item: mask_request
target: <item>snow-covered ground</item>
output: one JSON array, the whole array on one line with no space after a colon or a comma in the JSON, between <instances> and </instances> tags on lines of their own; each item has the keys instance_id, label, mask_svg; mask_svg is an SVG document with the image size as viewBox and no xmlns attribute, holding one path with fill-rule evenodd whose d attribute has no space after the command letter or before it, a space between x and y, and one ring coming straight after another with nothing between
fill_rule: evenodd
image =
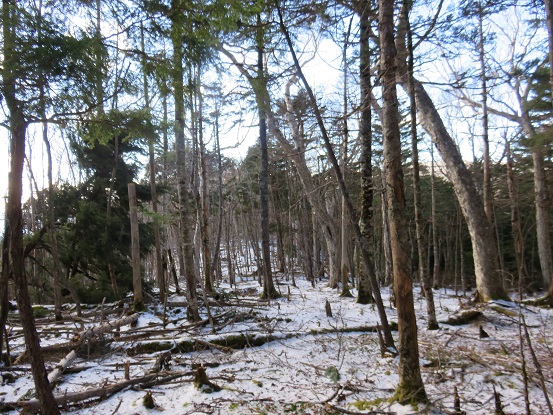
<instances>
[{"instance_id":1,"label":"snow-covered ground","mask_svg":"<svg viewBox=\"0 0 553 415\"><path fill-rule=\"evenodd\" d=\"M167 313L169 323L163 328L162 306L150 306L149 311L140 315L137 327L121 327L120 338L111 340L99 350L91 348L89 358L83 350L71 367L84 369L65 374L54 388L55 395L61 395L111 385L124 380L123 363L129 362L131 379L147 375L161 351L149 353L160 341L164 349L172 349L171 364L159 377L182 373L181 377L144 389L128 388L103 400L66 408L66 413L82 415L118 414L316 414L390 412L401 414L428 413L454 413L454 389L458 393L462 410L469 414L489 414L495 411L494 386L498 393L506 414L526 414L520 349L519 312L524 316L549 395L553 395L553 310L524 306L521 310L516 303L491 303L478 306L483 316L471 323L459 326L441 325L438 331L426 331L425 301L416 287L415 303L419 327L419 344L423 379L431 405L403 406L389 401L398 382L397 359L391 356L382 357L376 333L366 330L379 322L374 305L358 305L353 298L341 298L322 281L314 288L302 278L296 278L297 286L279 277L279 287L284 297L269 303L258 301L260 288L256 281L249 279L239 280L236 288L223 284L217 289L231 294L223 300L234 305L211 306L215 330L208 324L200 328L191 326L184 318L184 307L171 307ZM27 365L18 364L15 371L0 367L2 374L11 373L17 378L9 384L6 376L0 391L0 401L11 402L32 396L33 381ZM38 319L43 346L66 342L84 327L98 323L96 316L62 325L44 324ZM525 358L528 375L529 403L532 414L547 414L548 410L534 362L525 343ZM438 320L443 321L466 306L468 298L459 298L450 290L435 291ZM251 345L235 350L208 345L247 334L249 339L273 340L260 346ZM195 388L192 373L200 364L204 364L209 380L221 388L219 392ZM20 354L24 347L22 339L12 331L11 354ZM384 289L383 296L390 322L397 322L395 310L390 307L389 292ZM200 340L193 352L182 352L182 341ZM53 367L65 353L46 355L48 367ZM149 390L156 405L153 409L145 408L143 400ZM326 317L325 300L330 301L333 317ZM480 325L489 334L489 338L479 338ZM184 302L184 297L172 296L170 302ZM103 339L113 339L109 333Z\"/></svg>"}]
</instances>

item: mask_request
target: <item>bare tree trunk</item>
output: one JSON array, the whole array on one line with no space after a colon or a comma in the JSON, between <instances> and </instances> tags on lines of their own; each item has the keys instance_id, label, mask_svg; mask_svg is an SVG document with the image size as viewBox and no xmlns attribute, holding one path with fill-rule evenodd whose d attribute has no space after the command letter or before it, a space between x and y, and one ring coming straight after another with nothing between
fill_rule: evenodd
<instances>
[{"instance_id":1,"label":"bare tree trunk","mask_svg":"<svg viewBox=\"0 0 553 415\"><path fill-rule=\"evenodd\" d=\"M20 11L15 1L11 0L3 0L2 7L3 54L2 87L3 97L9 112L10 152L10 166L8 190L8 196L6 207L4 237L6 241L2 259L2 282L7 282L10 277L14 279L15 290L25 342L26 349L31 361L31 368L37 395L44 413L51 415L55 415L60 413L54 398L48 381L35 324L24 265L22 198L23 169L25 154L25 143L27 124L19 98L18 84L19 64L14 53L18 42L17 36L18 20ZM4 306L6 297L5 293L1 299Z\"/></svg>"},{"instance_id":2,"label":"bare tree trunk","mask_svg":"<svg viewBox=\"0 0 553 415\"><path fill-rule=\"evenodd\" d=\"M313 250L313 258L314 256L313 267L314 279L321 279L324 275L324 265L321 259L321 245L318 225L316 215L313 210L310 220L312 238Z\"/></svg>"},{"instance_id":3,"label":"bare tree trunk","mask_svg":"<svg viewBox=\"0 0 553 415\"><path fill-rule=\"evenodd\" d=\"M268 184L268 159L267 138L266 113L264 105L258 105L259 117L259 136L261 152L261 214L261 225L262 233L261 238L262 242L263 270L264 280L262 297L267 299L276 298L280 296L274 285L271 266L270 253L269 214L269 210L268 195L269 191ZM265 84L265 78L263 60L264 53L263 50L263 33L260 14L257 14L257 40L256 38L258 56L257 69L258 82Z\"/></svg>"},{"instance_id":4,"label":"bare tree trunk","mask_svg":"<svg viewBox=\"0 0 553 415\"><path fill-rule=\"evenodd\" d=\"M427 328L430 330L435 330L439 328L436 315L434 300L432 279L428 271L427 264L426 249L424 237L424 226L422 214L421 189L420 178L420 170L418 152L418 144L416 110L416 103L415 99L411 98L410 102L411 132L411 139L413 178L413 185L416 235L419 275L424 292L427 308ZM409 60L409 88L411 92L410 96L414 98L413 84L412 79L414 68L414 59L412 45L412 32L410 26L407 31L408 38ZM407 17L406 21L410 24Z\"/></svg>"},{"instance_id":5,"label":"bare tree trunk","mask_svg":"<svg viewBox=\"0 0 553 415\"><path fill-rule=\"evenodd\" d=\"M54 312L56 321L60 321L63 319L62 314L62 298L61 289L63 272L60 260L57 237L56 221L55 217L54 192L52 168L52 158L50 142L48 136L48 123L45 121L43 125L42 136L47 152L47 166L48 188L48 197L47 210L49 226L49 240L51 248L51 253L54 266L53 273ZM42 118L46 120L46 113L44 103L44 86L40 85Z\"/></svg>"},{"instance_id":6,"label":"bare tree trunk","mask_svg":"<svg viewBox=\"0 0 553 415\"><path fill-rule=\"evenodd\" d=\"M347 189L340 170L338 162L331 144L316 100L312 90L304 75L294 50L291 38L285 25L280 7L277 1L277 9L281 30L285 37L288 47L293 59L295 68L308 95L312 107L316 117L318 126L323 137L328 157L331 163L334 175L338 183L341 193L345 200L348 213L355 236L360 246L363 257L363 261L371 283L376 304L383 329L385 346L389 348L395 348L393 339L385 310L380 293L371 258L370 257L368 244L361 232L358 221L356 212L353 206Z\"/></svg>"},{"instance_id":7,"label":"bare tree trunk","mask_svg":"<svg viewBox=\"0 0 553 415\"><path fill-rule=\"evenodd\" d=\"M436 202L435 165L433 146L431 149L431 208L432 236L433 258L433 269L431 281L432 285L441 279L440 255L438 231L437 212Z\"/></svg>"},{"instance_id":8,"label":"bare tree trunk","mask_svg":"<svg viewBox=\"0 0 553 415\"><path fill-rule=\"evenodd\" d=\"M315 221L319 222L321 227L328 253L327 257L329 262L329 287L336 288L340 277L339 246L338 230L333 217L327 210L326 204L305 160L304 141L297 122L294 117L294 112L290 98L290 87L296 80L295 75L286 84L285 100L287 108L286 120L292 131L293 145L288 141L278 126L278 123L270 107L269 93L266 85L260 84L231 53L219 44L220 51L228 57L250 84L256 95L259 104L264 106L267 125L270 132L283 148L294 165L313 211L315 215ZM323 268L318 267L322 274Z\"/></svg>"},{"instance_id":9,"label":"bare tree trunk","mask_svg":"<svg viewBox=\"0 0 553 415\"><path fill-rule=\"evenodd\" d=\"M179 203L179 221L182 245L182 260L181 268L183 268L186 285L186 295L188 303L188 317L194 321L200 321L198 306L194 265L193 241L191 225L194 221L192 211L192 197L186 183L185 142L184 130L185 126L184 86L183 81L184 72L183 67L182 30L176 14L172 23L171 34L173 49L173 88L175 104L175 135L176 149L177 183Z\"/></svg>"},{"instance_id":10,"label":"bare tree trunk","mask_svg":"<svg viewBox=\"0 0 553 415\"><path fill-rule=\"evenodd\" d=\"M9 300L8 289L10 274L8 263L5 259L8 258L9 250L7 227L4 228L4 237L2 243L1 263L0 286L0 358L1 360L4 340L6 345L6 348L9 352L8 334L7 336L6 324L9 312Z\"/></svg>"},{"instance_id":11,"label":"bare tree trunk","mask_svg":"<svg viewBox=\"0 0 553 415\"><path fill-rule=\"evenodd\" d=\"M536 226L538 245L538 249L543 281L543 286L548 288L551 283L553 286L553 263L551 251L551 245L549 233L549 219L548 210L550 209L551 203L548 195L545 174L543 149L534 146L531 151L534 168L534 182L536 213Z\"/></svg>"},{"instance_id":12,"label":"bare tree trunk","mask_svg":"<svg viewBox=\"0 0 553 415\"><path fill-rule=\"evenodd\" d=\"M526 271L524 253L524 241L521 227L519 210L518 205L518 193L515 181L513 166L513 162L511 156L510 145L508 141L506 141L507 174L507 183L509 196L511 216L511 227L514 243L515 253L518 275L518 280L523 288L527 283L526 279L527 275Z\"/></svg>"},{"instance_id":13,"label":"bare tree trunk","mask_svg":"<svg viewBox=\"0 0 553 415\"><path fill-rule=\"evenodd\" d=\"M497 261L497 247L492 228L485 213L482 201L471 178L470 174L461 157L460 153L453 140L447 131L435 107L421 83L415 79L414 83L419 117L423 126L432 138L446 166L448 177L452 184L470 232L473 249L476 280L479 300L486 301L493 299L499 299L508 297L504 289Z\"/></svg>"},{"instance_id":14,"label":"bare tree trunk","mask_svg":"<svg viewBox=\"0 0 553 415\"><path fill-rule=\"evenodd\" d=\"M492 227L486 216L482 200L476 189L469 172L454 141L448 133L438 112L424 87L417 79L413 78L413 89L408 88L408 71L405 61L408 55L406 46L404 33L398 31L397 42L398 54L399 82L409 95L414 92L420 121L423 127L431 137L439 152L447 170L448 177L452 184L470 232L472 243L478 299L482 301L487 301L493 299L508 298L507 294L504 289L497 259L497 247Z\"/></svg>"},{"instance_id":15,"label":"bare tree trunk","mask_svg":"<svg viewBox=\"0 0 553 415\"><path fill-rule=\"evenodd\" d=\"M231 249L231 237L230 233L231 225L231 214L229 208L229 212L226 223L226 248L227 264L229 281L229 285L235 285L235 275L233 263L233 249Z\"/></svg>"},{"instance_id":16,"label":"bare tree trunk","mask_svg":"<svg viewBox=\"0 0 553 415\"><path fill-rule=\"evenodd\" d=\"M342 174L345 180L347 167L348 137L349 134L347 120L348 113L347 96L347 72L348 68L347 61L347 47L349 40L349 36L351 31L352 19L350 19L348 31L345 37L343 49L343 98L343 123L342 164ZM348 240L346 236L347 228L347 216L346 201L342 194L341 213L341 264L340 269L342 290L340 297L353 297L348 287L349 273Z\"/></svg>"},{"instance_id":17,"label":"bare tree trunk","mask_svg":"<svg viewBox=\"0 0 553 415\"><path fill-rule=\"evenodd\" d=\"M359 137L361 144L360 166L361 172L361 204L360 225L361 231L370 247L373 237L372 220L374 211L373 202L374 188L372 174L372 146L371 79L371 60L369 40L371 32L370 21L371 9L369 0L359 1L359 13L360 37L359 44L360 66L359 70L360 84L360 126ZM360 269L358 273L358 295L357 302L361 304L368 304L374 301L371 292L368 276L364 270Z\"/></svg>"},{"instance_id":18,"label":"bare tree trunk","mask_svg":"<svg viewBox=\"0 0 553 415\"><path fill-rule=\"evenodd\" d=\"M204 272L204 285L207 293L213 292L213 270L211 262L211 251L210 242L209 219L208 191L207 174L207 167L205 159L206 155L205 147L203 137L203 95L201 91L201 68L198 64L196 76L196 89L195 93L198 100L198 136L200 164L200 184L199 188L200 194L200 208L201 212L200 219L200 225L201 243Z\"/></svg>"},{"instance_id":19,"label":"bare tree trunk","mask_svg":"<svg viewBox=\"0 0 553 415\"><path fill-rule=\"evenodd\" d=\"M491 178L489 135L488 119L487 90L487 81L486 77L487 73L485 63L484 37L483 28L483 15L484 11L481 3L479 0L478 5L478 50L480 69L480 77L482 93L482 129L483 151L483 185L484 209L489 222L492 223L492 206L493 202Z\"/></svg>"},{"instance_id":20,"label":"bare tree trunk","mask_svg":"<svg viewBox=\"0 0 553 415\"><path fill-rule=\"evenodd\" d=\"M154 142L154 138L148 138L149 173L152 203L152 209L154 216L154 251L155 273L155 278L159 291L159 296L161 303L165 302L167 294L167 282L163 268L163 263L161 243L161 229L158 218L158 203L156 179L156 170ZM146 58L144 36L144 30L141 22L141 37L142 63L143 81L144 103L146 111L150 112L150 104L146 66Z\"/></svg>"},{"instance_id":21,"label":"bare tree trunk","mask_svg":"<svg viewBox=\"0 0 553 415\"><path fill-rule=\"evenodd\" d=\"M142 287L141 270L140 251L138 222L136 188L135 184L131 182L128 185L129 207L131 228L131 246L132 258L133 280L133 309L135 312L144 310L144 305Z\"/></svg>"},{"instance_id":22,"label":"bare tree trunk","mask_svg":"<svg viewBox=\"0 0 553 415\"><path fill-rule=\"evenodd\" d=\"M384 167L381 174L382 189L381 202L382 230L382 242L384 257L384 274L381 278L385 285L393 285L393 275L394 273L393 268L391 246L391 241L388 210L387 199L387 190L385 180Z\"/></svg>"},{"instance_id":23,"label":"bare tree trunk","mask_svg":"<svg viewBox=\"0 0 553 415\"><path fill-rule=\"evenodd\" d=\"M217 232L213 260L210 267L215 270L217 262L220 264L221 255L220 252L220 248L222 236L224 215L223 206L223 182L222 177L223 173L219 134L219 103L217 99L215 101L215 118L214 122L215 134L215 149L217 157L217 164L218 172L217 176L218 182L218 217ZM223 277L219 274L219 278Z\"/></svg>"},{"instance_id":24,"label":"bare tree trunk","mask_svg":"<svg viewBox=\"0 0 553 415\"><path fill-rule=\"evenodd\" d=\"M426 401L427 399L420 371L416 319L415 315L410 263L409 258L406 209L402 165L398 104L396 85L396 50L394 42L394 0L380 0L379 5L380 67L380 75L382 83L383 114L382 121L388 211L390 227L397 313L398 317L399 350L399 384L394 395L399 402L412 401Z\"/></svg>"},{"instance_id":25,"label":"bare tree trunk","mask_svg":"<svg viewBox=\"0 0 553 415\"><path fill-rule=\"evenodd\" d=\"M52 167L52 155L50 143L48 135L48 126L46 110L46 95L44 74L39 73L39 104L41 116L43 120L42 131L42 139L46 149L47 155L48 200L46 208L48 220L48 237L51 249L51 253L54 266L53 269L53 284L54 310L55 318L58 322L62 320L62 297L61 292L62 270L59 255L57 236L57 230L55 227L55 216L54 195ZM42 42L42 12L43 2L39 1L38 9L39 13L38 20L38 34L39 42Z\"/></svg>"}]
</instances>

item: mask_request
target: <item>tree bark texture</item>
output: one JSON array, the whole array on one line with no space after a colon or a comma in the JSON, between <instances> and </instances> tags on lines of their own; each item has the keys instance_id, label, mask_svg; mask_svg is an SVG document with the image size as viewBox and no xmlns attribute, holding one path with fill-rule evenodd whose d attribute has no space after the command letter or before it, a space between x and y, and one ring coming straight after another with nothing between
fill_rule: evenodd
<instances>
[{"instance_id":1,"label":"tree bark texture","mask_svg":"<svg viewBox=\"0 0 553 415\"><path fill-rule=\"evenodd\" d=\"M525 286L527 282L526 279L526 270L524 254L524 241L521 224L520 217L518 197L518 193L514 175L513 163L511 155L510 146L509 142L506 143L507 173L507 184L509 196L511 216L511 228L514 244L515 256L518 273L518 279L520 286Z\"/></svg>"},{"instance_id":2,"label":"tree bark texture","mask_svg":"<svg viewBox=\"0 0 553 415\"><path fill-rule=\"evenodd\" d=\"M165 302L167 294L167 280L163 265L163 260L161 242L161 226L157 218L158 210L158 202L156 176L157 167L155 161L155 150L154 146L155 142L154 138L149 138L148 142L149 170L152 210L154 214L154 248L155 278L159 291L159 296L161 303ZM140 27L141 39L141 50L143 54L142 65L144 101L145 109L150 112L150 102L147 75L145 46L144 39L144 30L142 22Z\"/></svg>"},{"instance_id":3,"label":"tree bark texture","mask_svg":"<svg viewBox=\"0 0 553 415\"><path fill-rule=\"evenodd\" d=\"M394 0L380 0L379 5L380 67L380 74L382 85L383 114L382 122L384 149L384 159L387 194L388 213L390 228L396 304L398 320L399 384L396 390L396 398L401 402L412 400L423 401L427 399L420 371L416 321L412 285L408 233L402 164L398 104L396 85L396 50L394 42Z\"/></svg>"},{"instance_id":4,"label":"tree bark texture","mask_svg":"<svg viewBox=\"0 0 553 415\"><path fill-rule=\"evenodd\" d=\"M171 34L173 50L173 89L175 105L175 136L177 175L177 183L179 206L179 223L182 245L182 256L183 262L182 266L186 283L186 295L188 303L188 317L194 321L200 321L198 310L195 273L194 268L193 235L192 229L195 221L192 216L193 200L187 185L185 149L185 137L184 133L185 123L184 87L183 82L183 59L182 30L180 26L179 15L175 13L172 25ZM180 1L176 0L171 3L174 10L178 10Z\"/></svg>"},{"instance_id":5,"label":"tree bark texture","mask_svg":"<svg viewBox=\"0 0 553 415\"><path fill-rule=\"evenodd\" d=\"M551 250L551 245L549 229L549 217L548 212L551 206L551 202L548 195L545 174L543 150L536 145L531 150L534 167L534 183L536 214L536 227L539 257L542 274L544 288L548 288L553 280L553 262Z\"/></svg>"},{"instance_id":6,"label":"tree bark texture","mask_svg":"<svg viewBox=\"0 0 553 415\"><path fill-rule=\"evenodd\" d=\"M5 217L6 225L4 236L7 241L3 254L7 255L2 258L3 268L3 280L7 281L10 275L14 281L16 298L20 312L20 318L27 352L30 357L32 373L38 398L43 412L49 415L59 414L59 410L54 399L48 380L34 319L25 270L24 259L22 201L22 181L25 152L25 143L27 124L24 116L23 105L18 96L17 78L18 74L17 62L14 53L17 42L17 35L16 30L19 11L15 0L3 0L2 7L3 51L2 91L9 113L10 153L10 166L7 204Z\"/></svg>"},{"instance_id":7,"label":"tree bark texture","mask_svg":"<svg viewBox=\"0 0 553 415\"><path fill-rule=\"evenodd\" d=\"M359 10L358 10L360 30L359 50L360 60L359 74L360 80L360 125L359 138L361 146L360 164L361 174L361 203L360 224L361 232L367 241L368 245L372 246L373 234L371 225L374 211L373 201L374 189L372 174L372 130L371 125L372 121L371 104L371 60L369 40L370 36L370 14L371 10L369 1L364 0L359 2ZM368 276L364 270L359 270L357 303L366 304L375 301L372 297Z\"/></svg>"},{"instance_id":8,"label":"tree bark texture","mask_svg":"<svg viewBox=\"0 0 553 415\"><path fill-rule=\"evenodd\" d=\"M200 164L200 184L199 188L200 196L200 206L201 210L200 221L201 246L204 272L204 286L207 293L213 292L213 270L211 262L210 232L209 229L209 205L207 175L206 153L203 136L203 96L201 90L201 71L199 66L197 72L196 92L198 103L198 137Z\"/></svg>"},{"instance_id":9,"label":"tree bark texture","mask_svg":"<svg viewBox=\"0 0 553 415\"><path fill-rule=\"evenodd\" d=\"M270 258L269 210L269 203L268 199L269 193L269 185L268 181L269 171L267 137L266 110L266 103L258 103L259 125L259 136L261 155L261 172L260 176L261 198L261 228L262 232L261 236L262 246L263 272L264 281L262 298L277 298L279 295L274 285L272 274L272 266ZM259 84L266 85L264 70L263 58L264 54L263 49L263 30L261 26L261 18L258 13L257 18L258 29L256 35L257 51L258 55L257 68L257 80Z\"/></svg>"},{"instance_id":10,"label":"tree bark texture","mask_svg":"<svg viewBox=\"0 0 553 415\"><path fill-rule=\"evenodd\" d=\"M133 307L134 311L141 311L144 307L142 285L140 251L139 232L139 228L137 206L136 185L132 182L128 184L129 208L131 231L131 248L133 277Z\"/></svg>"},{"instance_id":11,"label":"tree bark texture","mask_svg":"<svg viewBox=\"0 0 553 415\"><path fill-rule=\"evenodd\" d=\"M488 97L485 59L484 40L483 18L484 10L481 2L479 0L478 7L478 53L479 57L482 100L481 104L482 108L482 129L483 151L483 195L485 214L492 225L493 201L491 175L491 167L489 137L489 128L488 105L487 101Z\"/></svg>"},{"instance_id":12,"label":"tree bark texture","mask_svg":"<svg viewBox=\"0 0 553 415\"><path fill-rule=\"evenodd\" d=\"M472 243L476 283L480 301L488 301L492 299L501 299L507 298L500 275L497 259L497 250L496 243L492 228L486 216L481 198L478 193L470 174L455 143L449 134L436 108L424 87L418 80L414 79L414 90L419 117L423 127L432 138L446 166L448 177L452 184L467 224ZM402 78L402 87L406 85Z\"/></svg>"}]
</instances>

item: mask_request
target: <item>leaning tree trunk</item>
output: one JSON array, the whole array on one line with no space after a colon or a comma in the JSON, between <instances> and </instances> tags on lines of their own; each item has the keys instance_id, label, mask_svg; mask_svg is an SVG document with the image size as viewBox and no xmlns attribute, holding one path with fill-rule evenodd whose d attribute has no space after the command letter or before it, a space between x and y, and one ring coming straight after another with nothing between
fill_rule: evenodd
<instances>
[{"instance_id":1,"label":"leaning tree trunk","mask_svg":"<svg viewBox=\"0 0 553 415\"><path fill-rule=\"evenodd\" d=\"M286 85L285 100L287 107L286 121L292 131L293 145L288 142L280 128L273 112L270 107L270 97L266 83L260 83L246 70L244 65L237 61L236 57L220 44L219 49L233 64L248 81L255 93L258 104L263 106L269 131L283 148L285 152L294 165L314 213L314 220L320 223L323 235L327 248L327 255L329 266L329 288L336 288L340 274L338 229L333 218L326 209L326 204L313 178L305 160L304 143L297 122L294 118L294 113L291 109L291 104L289 90L296 78L292 77ZM323 267L319 266L318 270L323 274Z\"/></svg>"},{"instance_id":2,"label":"leaning tree trunk","mask_svg":"<svg viewBox=\"0 0 553 415\"><path fill-rule=\"evenodd\" d=\"M403 180L398 103L396 87L396 50L394 42L394 0L379 0L380 68L382 86L383 113L382 122L388 213L390 228L397 314L398 318L399 384L396 390L396 397L399 402L416 401L426 401L426 394L420 371L416 320L413 295L409 249L407 214Z\"/></svg>"},{"instance_id":3,"label":"leaning tree trunk","mask_svg":"<svg viewBox=\"0 0 553 415\"><path fill-rule=\"evenodd\" d=\"M477 298L481 301L488 301L492 299L503 299L508 297L504 289L497 260L497 247L493 231L485 213L483 204L468 170L454 141L447 131L439 114L431 99L420 81L413 79L414 91L419 117L422 125L434 142L446 166L448 178L451 182L468 227L472 243L477 291ZM401 71L400 83L409 95L409 91L406 71Z\"/></svg>"},{"instance_id":4,"label":"leaning tree trunk","mask_svg":"<svg viewBox=\"0 0 553 415\"><path fill-rule=\"evenodd\" d=\"M277 10L279 18L279 24L292 57L296 71L306 91L317 120L317 124L323 138L327 154L332 166L332 170L337 181L342 195L345 200L348 213L355 236L360 247L365 268L368 274L375 299L376 305L383 330L385 346L389 348L395 348L394 342L381 296L372 261L370 257L368 244L361 232L357 217L357 213L354 208L342 175L324 123L323 119L313 92L303 73L301 66L296 55L290 35L284 23L281 9L277 1Z\"/></svg>"},{"instance_id":5,"label":"leaning tree trunk","mask_svg":"<svg viewBox=\"0 0 553 415\"><path fill-rule=\"evenodd\" d=\"M471 238L472 244L477 291L477 298L482 301L508 298L507 294L504 289L497 258L497 249L496 242L492 227L486 215L482 201L469 172L454 141L448 132L433 102L420 81L413 77L413 88L409 88L409 79L406 61L408 54L405 42L406 37L404 32L398 31L396 46L398 50L398 81L409 96L414 95L421 124L432 139L439 152L446 167L448 177L451 182L468 227ZM400 22L399 27L406 27L405 23ZM405 19L405 14L400 18Z\"/></svg>"}]
</instances>

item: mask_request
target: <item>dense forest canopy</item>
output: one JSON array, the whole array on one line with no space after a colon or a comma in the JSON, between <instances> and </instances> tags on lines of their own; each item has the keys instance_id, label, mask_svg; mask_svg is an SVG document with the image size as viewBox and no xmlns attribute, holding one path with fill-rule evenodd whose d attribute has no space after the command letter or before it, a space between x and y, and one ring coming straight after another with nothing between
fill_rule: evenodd
<instances>
[{"instance_id":1,"label":"dense forest canopy","mask_svg":"<svg viewBox=\"0 0 553 415\"><path fill-rule=\"evenodd\" d=\"M553 276L551 208L553 172L553 22L551 2L490 0L434 1L205 1L201 0L87 1L2 1L1 135L7 158L1 169L6 184L2 258L0 332L3 337L10 299L18 301L30 354L38 344L30 310L31 303L54 304L56 318L61 320L63 303L98 303L122 299L132 292L136 312L153 297L165 302L169 292L185 293L188 319L200 321L208 297L219 298L219 281L234 282L241 272L256 276L263 289L262 298L280 297L273 279L300 270L313 285L322 280L343 297L355 288L360 304L376 303L383 328L385 346L395 349L379 289L391 285L398 300L400 375L399 400L408 395L423 399L413 347L412 280L425 290L430 326L436 326L432 289L446 286L483 302L540 292L542 304L553 304ZM239 158L234 155L245 139L253 143ZM54 411L46 388L38 398Z\"/></svg>"}]
</instances>

